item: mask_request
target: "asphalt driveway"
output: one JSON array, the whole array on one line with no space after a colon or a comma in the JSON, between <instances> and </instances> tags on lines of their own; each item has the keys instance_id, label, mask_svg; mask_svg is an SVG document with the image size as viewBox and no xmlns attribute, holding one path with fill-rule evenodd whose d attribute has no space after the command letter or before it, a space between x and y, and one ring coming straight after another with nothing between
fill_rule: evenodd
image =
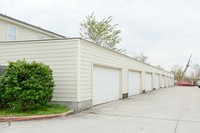
<instances>
[{"instance_id":1,"label":"asphalt driveway","mask_svg":"<svg viewBox=\"0 0 200 133\"><path fill-rule=\"evenodd\" d=\"M0 123L0 132L3 133L44 133L200 133L200 89L196 87L173 87L171 88L160 89L147 94L143 94L131 97L127 99L117 101L110 103L97 106L90 110L77 114L66 117L43 120L39 120L22 122L16 122L12 123L12 125L8 127L6 123Z\"/></svg>"}]
</instances>

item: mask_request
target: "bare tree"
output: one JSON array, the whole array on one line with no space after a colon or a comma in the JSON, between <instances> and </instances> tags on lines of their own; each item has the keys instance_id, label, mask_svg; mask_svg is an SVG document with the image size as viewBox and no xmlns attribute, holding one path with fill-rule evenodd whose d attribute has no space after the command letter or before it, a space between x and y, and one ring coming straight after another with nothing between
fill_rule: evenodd
<instances>
[{"instance_id":1,"label":"bare tree","mask_svg":"<svg viewBox=\"0 0 200 133\"><path fill-rule=\"evenodd\" d=\"M175 80L179 81L181 78L183 73L182 68L182 67L178 65L174 65L171 67L171 71L174 75Z\"/></svg>"},{"instance_id":2,"label":"bare tree","mask_svg":"<svg viewBox=\"0 0 200 133\"><path fill-rule=\"evenodd\" d=\"M198 80L200 77L200 65L198 64L194 64L192 67L193 72L192 70L191 73L191 78L194 84L196 85Z\"/></svg>"},{"instance_id":3,"label":"bare tree","mask_svg":"<svg viewBox=\"0 0 200 133\"><path fill-rule=\"evenodd\" d=\"M185 68L182 74L181 78L182 80L187 70L190 66L192 62L191 60L192 54L190 55Z\"/></svg>"},{"instance_id":4,"label":"bare tree","mask_svg":"<svg viewBox=\"0 0 200 133\"><path fill-rule=\"evenodd\" d=\"M144 63L149 63L149 57L145 55L142 53L141 53L137 55L133 55L133 58Z\"/></svg>"},{"instance_id":5,"label":"bare tree","mask_svg":"<svg viewBox=\"0 0 200 133\"><path fill-rule=\"evenodd\" d=\"M162 66L158 65L156 67L162 70L165 70Z\"/></svg>"},{"instance_id":6,"label":"bare tree","mask_svg":"<svg viewBox=\"0 0 200 133\"><path fill-rule=\"evenodd\" d=\"M200 65L198 64L194 64L193 67L194 75L196 79L199 79L200 77Z\"/></svg>"},{"instance_id":7,"label":"bare tree","mask_svg":"<svg viewBox=\"0 0 200 133\"><path fill-rule=\"evenodd\" d=\"M186 77L188 77L193 84L196 85L198 81L199 78L200 80L200 65L199 64L195 64L190 67L193 67L189 70L191 70L189 74L183 77L185 81Z\"/></svg>"}]
</instances>

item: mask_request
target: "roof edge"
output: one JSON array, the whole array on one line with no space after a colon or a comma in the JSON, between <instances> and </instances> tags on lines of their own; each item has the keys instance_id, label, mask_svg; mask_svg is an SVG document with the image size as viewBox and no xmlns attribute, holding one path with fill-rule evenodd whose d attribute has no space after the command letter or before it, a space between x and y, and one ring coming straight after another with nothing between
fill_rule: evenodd
<instances>
[{"instance_id":1,"label":"roof edge","mask_svg":"<svg viewBox=\"0 0 200 133\"><path fill-rule=\"evenodd\" d=\"M42 28L36 26L22 21L8 16L6 15L4 15L0 13L0 17L2 17L10 20L13 21L20 23L24 25L29 26L36 29L49 33L63 38L67 38L65 36L52 32Z\"/></svg>"},{"instance_id":2,"label":"roof edge","mask_svg":"<svg viewBox=\"0 0 200 133\"><path fill-rule=\"evenodd\" d=\"M79 38L79 39L87 42L97 46L100 47L101 47L108 50L112 51L121 55L132 59L136 61L144 64L152 67L160 70L168 73L173 74L172 72L165 70L160 69L157 67L153 65L139 61L125 54L120 53L111 49L98 45L95 44L91 41L81 38Z\"/></svg>"},{"instance_id":3,"label":"roof edge","mask_svg":"<svg viewBox=\"0 0 200 133\"><path fill-rule=\"evenodd\" d=\"M4 41L0 42L1 43L11 43L18 42L16 43L23 42L35 42L44 41L42 42L47 41L57 41L72 40L78 40L87 42L98 47L104 48L105 49L116 53L126 57L134 60L140 63L142 63L146 65L150 66L157 69L168 73L173 74L173 73L166 70L164 70L160 69L153 65L142 62L135 59L129 56L118 52L108 48L98 45L95 44L91 41L84 39L80 37L76 37L72 38L64 38L58 39L60 38L56 39L51 39L37 40L30 40L16 41Z\"/></svg>"}]
</instances>

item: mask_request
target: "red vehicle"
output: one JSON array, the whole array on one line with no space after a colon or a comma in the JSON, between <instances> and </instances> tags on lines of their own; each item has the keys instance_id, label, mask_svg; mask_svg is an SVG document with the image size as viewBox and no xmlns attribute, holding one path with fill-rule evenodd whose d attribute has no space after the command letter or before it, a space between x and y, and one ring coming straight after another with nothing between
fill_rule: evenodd
<instances>
[{"instance_id":1,"label":"red vehicle","mask_svg":"<svg viewBox=\"0 0 200 133\"><path fill-rule=\"evenodd\" d=\"M193 84L189 82L180 82L176 85L181 86L193 86Z\"/></svg>"}]
</instances>

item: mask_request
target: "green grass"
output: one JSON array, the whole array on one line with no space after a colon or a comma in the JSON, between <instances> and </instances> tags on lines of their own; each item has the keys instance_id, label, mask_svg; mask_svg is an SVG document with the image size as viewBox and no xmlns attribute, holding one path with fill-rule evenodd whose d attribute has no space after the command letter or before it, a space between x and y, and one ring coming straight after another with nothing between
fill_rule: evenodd
<instances>
[{"instance_id":1,"label":"green grass","mask_svg":"<svg viewBox=\"0 0 200 133\"><path fill-rule=\"evenodd\" d=\"M25 116L40 115L56 114L57 114L66 112L70 110L68 107L63 106L56 104L49 104L45 106L38 106L31 109L25 111L17 109L16 110L8 109L0 109L0 117L4 117L19 116Z\"/></svg>"}]
</instances>

